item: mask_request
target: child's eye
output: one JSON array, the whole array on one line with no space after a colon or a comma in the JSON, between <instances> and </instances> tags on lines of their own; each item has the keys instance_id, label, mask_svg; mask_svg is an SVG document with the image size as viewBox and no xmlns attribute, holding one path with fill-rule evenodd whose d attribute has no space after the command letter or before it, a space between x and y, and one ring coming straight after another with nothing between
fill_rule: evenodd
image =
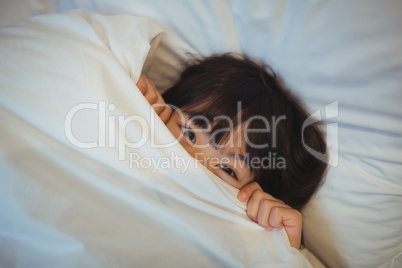
<instances>
[{"instance_id":1,"label":"child's eye","mask_svg":"<svg viewBox=\"0 0 402 268\"><path fill-rule=\"evenodd\" d=\"M230 167L223 165L219 165L220 168L225 172L236 179L237 181L237 177L235 173Z\"/></svg>"},{"instance_id":2,"label":"child's eye","mask_svg":"<svg viewBox=\"0 0 402 268\"><path fill-rule=\"evenodd\" d=\"M183 126L181 126L183 131L183 133L186 137L189 140L193 143L195 143L196 139L196 137L194 131L190 129Z\"/></svg>"},{"instance_id":3,"label":"child's eye","mask_svg":"<svg viewBox=\"0 0 402 268\"><path fill-rule=\"evenodd\" d=\"M186 130L184 133L185 136L193 143L195 143L195 136L194 132L190 130Z\"/></svg>"}]
</instances>

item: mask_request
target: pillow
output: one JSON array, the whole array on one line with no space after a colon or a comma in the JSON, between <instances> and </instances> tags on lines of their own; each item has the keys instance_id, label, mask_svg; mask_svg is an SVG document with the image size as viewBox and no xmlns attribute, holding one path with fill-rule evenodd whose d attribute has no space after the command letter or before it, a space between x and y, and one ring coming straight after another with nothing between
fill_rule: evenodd
<instances>
[{"instance_id":1,"label":"pillow","mask_svg":"<svg viewBox=\"0 0 402 268\"><path fill-rule=\"evenodd\" d=\"M180 61L185 58L187 52L204 55L230 51L241 52L261 59L270 64L284 79L294 92L302 97L311 113L320 111L328 130L327 136L331 147L331 167L324 185L303 213L305 244L329 267L347 266L352 267L388 267L401 262L402 242L402 207L401 158L402 112L400 108L402 76L402 33L401 0L374 1L357 0L352 2L346 0L332 1L255 1L251 3L242 1L192 1L178 0L173 3L160 0L144 1L124 0L117 3L104 0L51 0L46 2L31 0L30 4L35 12L57 12L75 8L83 8L104 13L123 14L128 13L154 18L166 32L155 58L155 63L149 71L149 75L161 90L168 88L180 72Z\"/></svg>"}]
</instances>

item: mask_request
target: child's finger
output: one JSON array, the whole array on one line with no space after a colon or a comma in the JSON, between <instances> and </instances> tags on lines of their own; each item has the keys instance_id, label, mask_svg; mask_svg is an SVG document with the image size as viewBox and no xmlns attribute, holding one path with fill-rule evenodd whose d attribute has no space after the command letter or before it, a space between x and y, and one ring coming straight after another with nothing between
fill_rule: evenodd
<instances>
[{"instance_id":1,"label":"child's finger","mask_svg":"<svg viewBox=\"0 0 402 268\"><path fill-rule=\"evenodd\" d=\"M269 221L272 211L279 208L287 208L288 206L276 200L275 200L264 199L260 201L258 212L258 224L267 229L267 230L271 230L274 228L281 228L284 226L278 225L272 225L270 221Z\"/></svg>"},{"instance_id":2,"label":"child's finger","mask_svg":"<svg viewBox=\"0 0 402 268\"><path fill-rule=\"evenodd\" d=\"M287 206L280 200L276 199L268 194L262 191L257 189L252 194L247 204L247 213L249 217L253 220L257 222L259 222L258 220L259 214L263 212L265 209L270 211L272 207L277 206Z\"/></svg>"},{"instance_id":3,"label":"child's finger","mask_svg":"<svg viewBox=\"0 0 402 268\"><path fill-rule=\"evenodd\" d=\"M152 82L148 79L146 79L147 86L147 90L144 95L146 99L147 99L150 104L154 104L157 103L159 96L158 96L159 94L155 87L154 87Z\"/></svg>"},{"instance_id":4,"label":"child's finger","mask_svg":"<svg viewBox=\"0 0 402 268\"><path fill-rule=\"evenodd\" d=\"M280 229L284 227L283 224L283 214L286 213L286 209L288 209L293 210L290 208L276 207L271 210L271 212L268 221L271 226L275 228L279 228Z\"/></svg>"},{"instance_id":5,"label":"child's finger","mask_svg":"<svg viewBox=\"0 0 402 268\"><path fill-rule=\"evenodd\" d=\"M244 186L239 192L237 197L239 201L244 202L248 200L255 190L263 190L257 182L253 182Z\"/></svg>"},{"instance_id":6,"label":"child's finger","mask_svg":"<svg viewBox=\"0 0 402 268\"><path fill-rule=\"evenodd\" d=\"M167 106L164 111L160 114L159 115L159 116L164 123L166 124L171 116L173 111L171 107Z\"/></svg>"},{"instance_id":7,"label":"child's finger","mask_svg":"<svg viewBox=\"0 0 402 268\"><path fill-rule=\"evenodd\" d=\"M300 212L296 210L289 207L285 208L286 207L274 207L271 211L269 218L269 224L276 228L284 228L286 232L292 247L299 248L301 243L302 219Z\"/></svg>"},{"instance_id":8,"label":"child's finger","mask_svg":"<svg viewBox=\"0 0 402 268\"><path fill-rule=\"evenodd\" d=\"M261 199L262 201L264 192L261 190L256 189L256 190L253 191L251 196L248 201L247 206L247 214L253 221L258 222L258 215Z\"/></svg>"},{"instance_id":9,"label":"child's finger","mask_svg":"<svg viewBox=\"0 0 402 268\"><path fill-rule=\"evenodd\" d=\"M159 115L168 107L169 107L164 101L161 96L158 96L158 100L153 104L152 105L153 108L158 115Z\"/></svg>"},{"instance_id":10,"label":"child's finger","mask_svg":"<svg viewBox=\"0 0 402 268\"><path fill-rule=\"evenodd\" d=\"M142 94L145 94L147 90L148 86L145 75L141 73L140 77L136 85L138 87Z\"/></svg>"}]
</instances>

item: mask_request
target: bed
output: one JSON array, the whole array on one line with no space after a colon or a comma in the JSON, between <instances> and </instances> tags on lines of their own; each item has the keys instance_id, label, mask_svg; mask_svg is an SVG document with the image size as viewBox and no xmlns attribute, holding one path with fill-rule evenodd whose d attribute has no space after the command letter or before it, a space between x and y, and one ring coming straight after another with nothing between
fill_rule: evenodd
<instances>
[{"instance_id":1,"label":"bed","mask_svg":"<svg viewBox=\"0 0 402 268\"><path fill-rule=\"evenodd\" d=\"M102 0L1 1L0 9L0 62L0 156L0 266L9 267L352 267L402 267L402 108L402 36L401 1L326 0L296 1L202 1L122 0L117 2ZM237 190L227 185L190 159L181 166L161 166L151 160L187 156L179 145L154 150L152 146L170 142L173 138L134 85L143 70L163 93L176 79L182 68L179 62L189 54L207 55L229 51L243 53L269 63L292 90L304 100L310 112L324 121L330 150L330 168L322 187L303 211L303 229L305 248L300 251L291 248L283 230L265 231L245 215L245 204L236 200ZM149 129L146 135L155 134L156 140L143 142L144 129ZM104 132L111 125L117 126L119 131Z\"/></svg>"}]
</instances>

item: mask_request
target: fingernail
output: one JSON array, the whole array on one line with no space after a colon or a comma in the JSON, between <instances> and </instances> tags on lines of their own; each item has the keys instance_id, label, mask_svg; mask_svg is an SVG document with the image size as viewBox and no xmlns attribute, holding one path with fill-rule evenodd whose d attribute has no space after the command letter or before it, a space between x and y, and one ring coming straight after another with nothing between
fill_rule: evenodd
<instances>
[{"instance_id":1,"label":"fingernail","mask_svg":"<svg viewBox=\"0 0 402 268\"><path fill-rule=\"evenodd\" d=\"M246 193L241 193L239 196L239 200L241 201L245 201L243 200L246 199Z\"/></svg>"}]
</instances>

